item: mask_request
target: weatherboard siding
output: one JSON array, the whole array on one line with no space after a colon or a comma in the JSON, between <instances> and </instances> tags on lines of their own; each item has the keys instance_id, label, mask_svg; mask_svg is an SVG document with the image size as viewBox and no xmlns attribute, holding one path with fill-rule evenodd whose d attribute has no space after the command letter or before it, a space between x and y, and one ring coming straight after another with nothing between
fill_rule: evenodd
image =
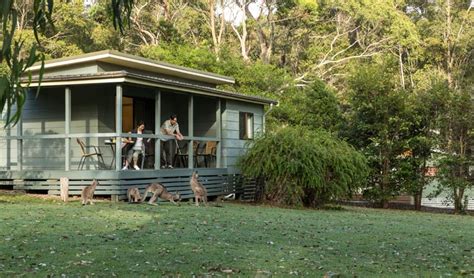
<instances>
[{"instance_id":1,"label":"weatherboard siding","mask_svg":"<svg viewBox=\"0 0 474 278\"><path fill-rule=\"evenodd\" d=\"M253 113L254 117L254 135L256 135L263 130L262 127L264 111L263 106L261 105L237 101L227 100L226 99L222 115L222 155L223 165L229 169L229 173L238 173L239 171L236 164L239 157L245 152L248 143L252 142L248 140L239 140L239 113L244 112Z\"/></svg>"},{"instance_id":2,"label":"weatherboard siding","mask_svg":"<svg viewBox=\"0 0 474 278\"><path fill-rule=\"evenodd\" d=\"M33 92L28 93L22 116L23 120L23 135L41 135L64 134L65 130L65 121L64 88L42 88L38 96ZM98 133L103 121L99 116L99 107L106 105L107 98L105 93L103 93L102 88L90 86L91 87L73 87L71 95L71 120L70 133ZM23 169L28 170L60 170L65 168L65 139L24 139L23 144ZM77 167L82 153L76 139L71 139L71 148L70 155L72 168ZM80 138L88 145L102 145L103 151L106 157L111 158L112 154L103 144L104 138ZM95 167L96 163L92 161L86 163L85 168ZM16 152L16 143L15 145L11 152ZM103 117L106 119L110 117Z\"/></svg>"}]
</instances>

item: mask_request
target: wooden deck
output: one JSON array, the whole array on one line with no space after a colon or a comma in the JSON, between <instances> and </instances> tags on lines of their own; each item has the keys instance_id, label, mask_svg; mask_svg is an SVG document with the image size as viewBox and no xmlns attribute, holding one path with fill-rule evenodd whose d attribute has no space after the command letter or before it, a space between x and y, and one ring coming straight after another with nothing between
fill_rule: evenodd
<instances>
[{"instance_id":1,"label":"wooden deck","mask_svg":"<svg viewBox=\"0 0 474 278\"><path fill-rule=\"evenodd\" d=\"M85 186L89 185L94 178L99 181L99 185L96 190L95 194L99 195L115 197L119 199L124 199L128 188L136 186L143 192L146 186L154 182L162 183L170 192L174 192L178 191L184 199L194 197L189 184L189 180L193 169L163 169L165 170L115 171L100 170L84 171L0 171L0 184L4 186L12 186L16 190L25 190L29 192L39 192L46 193L50 195L59 195L59 181L61 177L69 177L69 195L80 195L81 191ZM201 169L196 169L199 174L199 179L208 190L208 196L217 196L225 194L234 193L240 194L248 199L252 199L254 183L251 182L246 185L240 175L233 174L229 174L227 168Z\"/></svg>"}]
</instances>

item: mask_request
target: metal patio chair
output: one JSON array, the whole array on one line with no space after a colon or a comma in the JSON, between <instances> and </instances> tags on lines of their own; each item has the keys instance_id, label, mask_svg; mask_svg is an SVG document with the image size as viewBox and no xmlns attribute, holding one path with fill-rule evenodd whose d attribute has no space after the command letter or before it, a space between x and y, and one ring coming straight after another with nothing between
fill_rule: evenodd
<instances>
[{"instance_id":1,"label":"metal patio chair","mask_svg":"<svg viewBox=\"0 0 474 278\"><path fill-rule=\"evenodd\" d=\"M179 141L175 140L177 148L176 149L176 153L174 157L173 166L174 167L183 168L187 168L188 164L188 142Z\"/></svg>"},{"instance_id":2,"label":"metal patio chair","mask_svg":"<svg viewBox=\"0 0 474 278\"><path fill-rule=\"evenodd\" d=\"M200 163L199 158L203 158L202 159L206 168L208 167L208 162L207 158L208 156L205 151L206 151L206 148L207 142L203 141L200 142L195 144L194 153L194 167L197 168L198 168Z\"/></svg>"},{"instance_id":3,"label":"metal patio chair","mask_svg":"<svg viewBox=\"0 0 474 278\"><path fill-rule=\"evenodd\" d=\"M97 156L97 159L99 164L97 168L99 168L105 164L102 154L102 153L99 146L91 146L85 145L85 144L81 139L77 138L76 140L80 147L81 151L81 158L78 166L78 170L82 170L86 160L88 158L92 159L92 157ZM89 152L86 150L91 150L91 149L95 150L93 152Z\"/></svg>"}]
</instances>

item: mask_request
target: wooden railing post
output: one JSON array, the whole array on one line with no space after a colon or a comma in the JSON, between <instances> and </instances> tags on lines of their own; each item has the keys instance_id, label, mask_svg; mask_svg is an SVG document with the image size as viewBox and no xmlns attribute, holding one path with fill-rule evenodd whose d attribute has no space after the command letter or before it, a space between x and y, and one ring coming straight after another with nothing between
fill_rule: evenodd
<instances>
[{"instance_id":1,"label":"wooden railing post","mask_svg":"<svg viewBox=\"0 0 474 278\"><path fill-rule=\"evenodd\" d=\"M70 170L70 142L71 140L69 136L70 135L71 113L71 89L67 86L65 89L65 141L65 170L68 171Z\"/></svg>"},{"instance_id":2,"label":"wooden railing post","mask_svg":"<svg viewBox=\"0 0 474 278\"><path fill-rule=\"evenodd\" d=\"M121 152L122 154L121 145L122 138L120 134L122 133L122 100L123 92L122 85L117 83L116 88L116 124L116 128L115 133L116 131L115 153L115 167L116 171L122 170L121 169L122 165Z\"/></svg>"},{"instance_id":3,"label":"wooden railing post","mask_svg":"<svg viewBox=\"0 0 474 278\"><path fill-rule=\"evenodd\" d=\"M216 132L216 136L218 139L218 141L216 147L216 168L222 167L221 166L221 159L222 141L221 130L222 126L221 111L221 99L218 99L217 103L216 116L217 128Z\"/></svg>"},{"instance_id":4,"label":"wooden railing post","mask_svg":"<svg viewBox=\"0 0 474 278\"><path fill-rule=\"evenodd\" d=\"M158 89L155 94L155 135L160 135L161 121L161 93ZM154 169L160 169L161 159L161 141L158 137L155 141L155 158Z\"/></svg>"},{"instance_id":5,"label":"wooden railing post","mask_svg":"<svg viewBox=\"0 0 474 278\"><path fill-rule=\"evenodd\" d=\"M194 102L193 95L189 95L188 110L188 136L193 139L194 133ZM188 168L193 168L194 158L193 147L194 141L195 140L191 139L188 144Z\"/></svg>"},{"instance_id":6,"label":"wooden railing post","mask_svg":"<svg viewBox=\"0 0 474 278\"><path fill-rule=\"evenodd\" d=\"M67 202L68 201L69 191L68 192L69 184L69 179L66 177L61 177L60 180L60 197L63 202Z\"/></svg>"}]
</instances>

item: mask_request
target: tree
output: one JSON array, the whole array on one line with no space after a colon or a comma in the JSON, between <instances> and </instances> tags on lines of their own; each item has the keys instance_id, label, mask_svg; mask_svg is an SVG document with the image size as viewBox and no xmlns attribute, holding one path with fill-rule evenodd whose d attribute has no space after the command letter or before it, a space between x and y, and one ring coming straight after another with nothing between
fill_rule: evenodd
<instances>
[{"instance_id":1,"label":"tree","mask_svg":"<svg viewBox=\"0 0 474 278\"><path fill-rule=\"evenodd\" d=\"M244 61L250 61L249 53L251 48L248 42L249 31L248 33L247 19L248 21L246 9L248 9L248 5L252 2L249 0L235 0L235 3L238 8L239 12L234 16L236 21L239 13L241 14L243 18L241 21L240 26L236 26L231 23L231 27L236 35L238 39L240 45L240 49L241 55Z\"/></svg>"},{"instance_id":2,"label":"tree","mask_svg":"<svg viewBox=\"0 0 474 278\"><path fill-rule=\"evenodd\" d=\"M220 59L220 54L224 38L224 34L226 25L225 17L224 13L226 9L227 5L227 1L223 0L210 0L203 3L197 1L193 6L202 16L206 22L211 32L212 38L212 43L215 56L217 61L221 60Z\"/></svg>"},{"instance_id":3,"label":"tree","mask_svg":"<svg viewBox=\"0 0 474 278\"><path fill-rule=\"evenodd\" d=\"M331 84L336 84L343 78L347 77L348 65L360 63L372 57L387 53L391 49L400 45L409 45L417 40L417 31L410 18L403 13L402 8L397 1L360 1L356 0L350 1L332 0L334 1L321 1L314 5L297 5L295 9L295 16L303 16L302 25L295 28L294 33L298 34L297 51L304 53L299 55L296 81L303 85L317 78L324 80ZM300 10L297 15L296 10Z\"/></svg>"},{"instance_id":4,"label":"tree","mask_svg":"<svg viewBox=\"0 0 474 278\"><path fill-rule=\"evenodd\" d=\"M437 144L436 135L436 119L445 112L443 96L446 87L434 80L428 91L410 91L406 104L408 129L405 144L406 151L400 158L399 168L394 177L402 184L402 192L407 193L413 196L414 200L415 209L420 211L423 192L427 185L433 180L432 176L428 175L428 171L432 165L433 159L432 155Z\"/></svg>"},{"instance_id":5,"label":"tree","mask_svg":"<svg viewBox=\"0 0 474 278\"><path fill-rule=\"evenodd\" d=\"M0 63L6 63L8 70L5 75L0 76L0 115L6 110L6 117L5 126L13 125L17 123L20 118L23 106L25 102L27 89L29 82L20 80L26 74L26 70L36 62L44 62L45 56L38 50L42 50L39 37L40 33L45 34L48 27L50 26L54 28L52 20L54 1L48 0L33 0L33 30L36 42L32 44L30 49L26 50L23 39L15 40L15 33L17 29L24 26L23 18L26 11L23 5L19 4L14 0L0 1L0 21L2 33L2 48L0 54ZM113 26L123 32L124 25L129 17L134 0L111 0L110 4L113 11ZM20 26L18 19L20 13ZM42 74L40 70L40 82ZM12 110L15 105L16 109ZM122 14L126 14L125 18Z\"/></svg>"},{"instance_id":6,"label":"tree","mask_svg":"<svg viewBox=\"0 0 474 278\"><path fill-rule=\"evenodd\" d=\"M438 177L440 182L437 193L448 192L448 199L454 203L454 208L457 213L462 212L467 209L464 199L466 190L470 188L474 187L474 182L472 168L474 165L473 148L474 144L474 104L473 95L463 91L461 93L457 92L449 92L447 100L447 109L445 114L441 115L440 120L440 141L441 153L438 161L439 173Z\"/></svg>"},{"instance_id":7,"label":"tree","mask_svg":"<svg viewBox=\"0 0 474 278\"><path fill-rule=\"evenodd\" d=\"M285 127L273 133L268 133L252 142L251 147L238 163L244 175L251 177L263 177L266 184L264 195L266 199L273 202L291 205L320 206L328 202L342 198L348 198L365 182L367 167L364 156L357 152L347 143L336 138L325 130L310 130L305 127Z\"/></svg>"},{"instance_id":8,"label":"tree","mask_svg":"<svg viewBox=\"0 0 474 278\"><path fill-rule=\"evenodd\" d=\"M322 81L317 81L305 87L294 87L286 90L280 99L281 104L274 109L269 120L274 125L280 125L303 126L311 130L322 129L332 132L336 134L338 133L343 121L342 112L339 101L334 92Z\"/></svg>"},{"instance_id":9,"label":"tree","mask_svg":"<svg viewBox=\"0 0 474 278\"><path fill-rule=\"evenodd\" d=\"M437 193L449 192L448 197L454 204L455 209L458 213L464 209L463 200L465 190L473 185L468 169L473 165L471 153L472 144L472 87L474 83L472 62L474 58L473 42L474 30L474 15L472 8L471 1L454 1L450 0L436 1L418 1L414 0L406 2L410 7L409 15L421 31L420 36L424 47L418 50L418 54L414 60L417 70L413 76L415 83L415 89L438 86L426 82L426 76L436 77L436 84L442 84L442 89L437 95L443 111L433 118L437 124L432 128L438 132L436 148L440 153L436 160L439 168L439 174L436 178L440 181Z\"/></svg>"},{"instance_id":10,"label":"tree","mask_svg":"<svg viewBox=\"0 0 474 278\"><path fill-rule=\"evenodd\" d=\"M342 135L359 150L366 155L371 171L369 177L369 183L364 193L367 197L378 202L383 207L388 207L388 200L398 195L402 188L400 181L395 175L400 166L400 160L407 149L406 142L410 127L409 116L406 108L407 92L397 88L393 78L396 67L389 63L380 65L369 65L359 68L350 81L349 110L346 115L348 126L342 130Z\"/></svg>"}]
</instances>

